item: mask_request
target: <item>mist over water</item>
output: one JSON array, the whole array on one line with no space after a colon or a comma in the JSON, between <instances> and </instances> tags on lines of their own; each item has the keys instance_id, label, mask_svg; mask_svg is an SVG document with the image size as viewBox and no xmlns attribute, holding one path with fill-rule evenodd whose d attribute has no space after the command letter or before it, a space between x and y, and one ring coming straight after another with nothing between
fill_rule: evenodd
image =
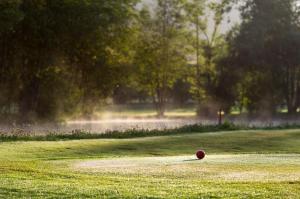
<instances>
[{"instance_id":1,"label":"mist over water","mask_svg":"<svg viewBox=\"0 0 300 199\"><path fill-rule=\"evenodd\" d=\"M120 131L120 132L128 130L157 130L172 129L195 124L204 125L218 125L218 119L198 119L195 117L191 118L171 119L157 119L153 118L137 119L113 119L91 120L82 120L70 121L63 123L55 123L39 125L32 124L20 125L0 125L0 133L9 134L18 134L19 132L23 134L34 135L43 135L51 133L55 133L66 134L71 133L78 130L91 133L100 134L112 131ZM247 119L240 117L234 118L227 118L223 120L237 125L252 127L274 127L282 125L299 125L300 123L299 119L297 118L292 119L278 118L261 119L257 118L251 119Z\"/></svg>"},{"instance_id":2,"label":"mist over water","mask_svg":"<svg viewBox=\"0 0 300 199\"><path fill-rule=\"evenodd\" d=\"M110 119L110 120L88 121L72 121L67 124L68 128L83 129L94 132L117 131L124 131L132 129L141 130L143 129L152 130L158 129L159 130L176 128L181 127L187 125L193 125L199 123L200 121L196 119ZM207 124L211 123L208 120L203 123Z\"/></svg>"},{"instance_id":3,"label":"mist over water","mask_svg":"<svg viewBox=\"0 0 300 199\"><path fill-rule=\"evenodd\" d=\"M64 133L69 133L75 130L80 130L93 133L104 133L110 131L123 131L135 129L136 130L156 130L171 129L189 125L199 124L200 123L208 125L209 124L213 124L213 122L208 120L206 121L202 121L195 119L104 119L102 120L90 120L92 121L85 120L69 121L65 123L57 124L32 125L24 125L16 126L2 125L0 128L0 132L10 132L14 131L19 130L25 131L29 133L40 134L55 132Z\"/></svg>"}]
</instances>

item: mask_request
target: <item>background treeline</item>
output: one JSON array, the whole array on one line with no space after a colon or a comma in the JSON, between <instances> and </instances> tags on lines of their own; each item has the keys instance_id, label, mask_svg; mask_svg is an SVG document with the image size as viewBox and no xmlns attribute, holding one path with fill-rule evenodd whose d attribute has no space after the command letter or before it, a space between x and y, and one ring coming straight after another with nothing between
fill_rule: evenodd
<instances>
[{"instance_id":1,"label":"background treeline","mask_svg":"<svg viewBox=\"0 0 300 199\"><path fill-rule=\"evenodd\" d=\"M149 6L143 2L135 0L0 0L0 114L2 119L24 122L56 120L66 116L74 115L89 116L108 99L112 99L116 103L138 102L151 101L155 106L159 116L163 116L168 103L184 104L190 102L196 103L198 115L208 116L215 115L217 110L221 108L228 112L233 108L250 113L262 113L274 114L281 108L286 107L289 114L296 114L300 104L300 37L299 2L295 0L225 0L219 1L197 0L153 0L154 4ZM223 31L221 27L229 21L228 14L233 9L239 9L242 22L231 27L229 31Z\"/></svg>"}]
</instances>

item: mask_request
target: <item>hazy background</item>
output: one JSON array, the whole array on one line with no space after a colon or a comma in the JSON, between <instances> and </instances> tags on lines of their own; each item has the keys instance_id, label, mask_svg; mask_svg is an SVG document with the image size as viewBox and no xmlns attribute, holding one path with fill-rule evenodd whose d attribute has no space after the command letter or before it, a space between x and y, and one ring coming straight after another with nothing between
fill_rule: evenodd
<instances>
[{"instance_id":1,"label":"hazy background","mask_svg":"<svg viewBox=\"0 0 300 199\"><path fill-rule=\"evenodd\" d=\"M238 9L238 5L232 5L235 1L217 1L213 6L203 5L193 1L185 2L170 0L145 0L137 4L137 0L115 1L70 0L52 1L48 0L34 1L22 0L18 1L2 0L0 5L0 124L5 128L11 126L31 129L33 125L50 124L68 125L74 128L96 129L108 126L120 129L139 127L142 123L145 128L156 127L172 126L195 123L218 123L218 113L223 113L225 119L231 122L255 122L265 124L276 122L297 122L300 110L300 16L296 9L298 4L298 0L266 0L262 1L246 0L245 9ZM223 12L229 6L233 8L227 15ZM212 31L215 24L221 24L215 32ZM147 4L148 8L141 10L142 4Z\"/></svg>"},{"instance_id":2,"label":"hazy background","mask_svg":"<svg viewBox=\"0 0 300 199\"><path fill-rule=\"evenodd\" d=\"M220 28L220 31L224 33L231 29L232 26L236 24L240 23L240 14L238 9L238 5L234 5L236 6L233 6L231 12L226 16L226 20L224 20ZM144 4L150 7L155 7L156 5L156 4L155 0L142 0L141 6L140 4L139 7L142 7L142 4ZM219 0L213 0L211 1L218 2L219 2ZM210 20L211 25L212 24L212 20Z\"/></svg>"}]
</instances>

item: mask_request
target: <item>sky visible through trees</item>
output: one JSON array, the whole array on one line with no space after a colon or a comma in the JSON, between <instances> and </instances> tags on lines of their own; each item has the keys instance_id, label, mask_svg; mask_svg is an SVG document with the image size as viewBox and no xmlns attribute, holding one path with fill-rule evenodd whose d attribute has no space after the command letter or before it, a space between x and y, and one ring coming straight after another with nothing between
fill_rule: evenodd
<instances>
[{"instance_id":1,"label":"sky visible through trees","mask_svg":"<svg viewBox=\"0 0 300 199\"><path fill-rule=\"evenodd\" d=\"M239 23L240 23L240 19L241 21L239 10L237 5L236 4L228 14L227 12L227 20L224 20L221 27L221 32L227 32L234 24ZM142 0L138 7L139 8L144 4L148 5L150 7L154 8L156 5L156 1L154 0ZM209 22L212 23L212 21ZM215 1L217 0L212 0ZM209 19L212 20L214 19Z\"/></svg>"}]
</instances>

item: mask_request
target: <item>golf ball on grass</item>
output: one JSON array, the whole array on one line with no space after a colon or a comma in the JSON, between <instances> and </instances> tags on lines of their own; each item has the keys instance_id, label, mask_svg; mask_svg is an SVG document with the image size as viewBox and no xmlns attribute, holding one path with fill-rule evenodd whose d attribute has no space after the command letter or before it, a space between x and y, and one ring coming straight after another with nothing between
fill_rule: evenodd
<instances>
[{"instance_id":1,"label":"golf ball on grass","mask_svg":"<svg viewBox=\"0 0 300 199\"><path fill-rule=\"evenodd\" d=\"M202 150L200 150L196 152L196 155L199 160L201 160L205 158L205 152Z\"/></svg>"}]
</instances>

